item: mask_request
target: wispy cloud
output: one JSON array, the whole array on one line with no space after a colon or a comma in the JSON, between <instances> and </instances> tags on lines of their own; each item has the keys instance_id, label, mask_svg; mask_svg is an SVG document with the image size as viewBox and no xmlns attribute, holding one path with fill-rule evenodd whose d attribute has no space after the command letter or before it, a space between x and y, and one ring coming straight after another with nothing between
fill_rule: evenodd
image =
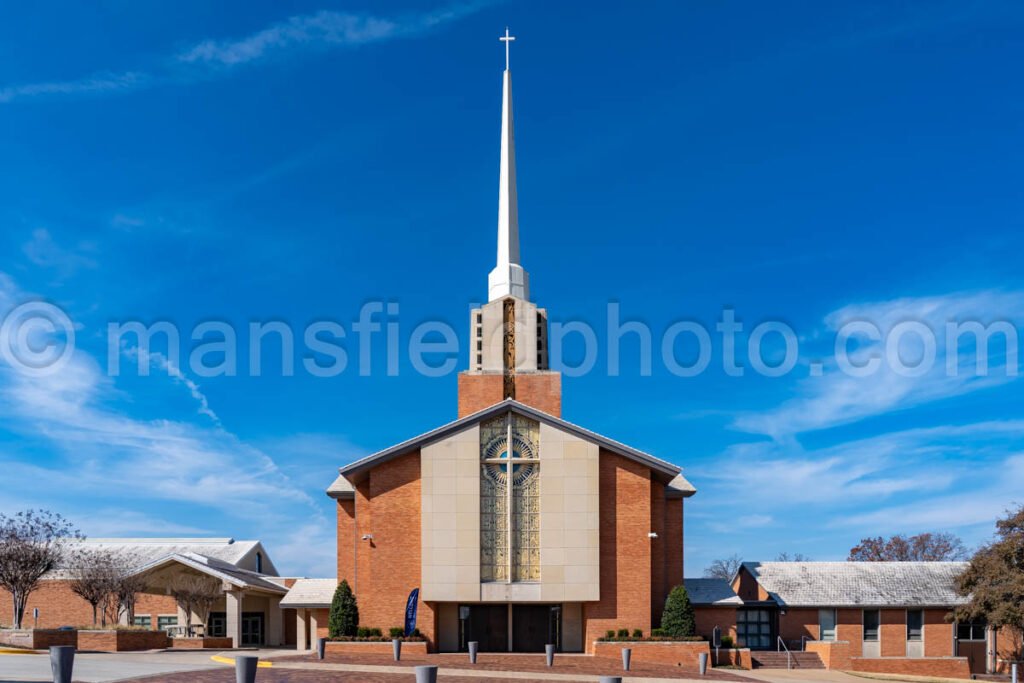
<instances>
[{"instance_id":1,"label":"wispy cloud","mask_svg":"<svg viewBox=\"0 0 1024 683\"><path fill-rule=\"evenodd\" d=\"M70 249L60 246L46 228L39 228L33 231L30 240L23 245L22 250L26 257L35 265L56 271L61 279L67 278L79 270L85 268L91 269L97 267L97 263L91 254L96 248L90 243L81 243L74 249Z\"/></svg>"},{"instance_id":2,"label":"wispy cloud","mask_svg":"<svg viewBox=\"0 0 1024 683\"><path fill-rule=\"evenodd\" d=\"M0 511L9 512L28 501L54 506L53 491L58 491L62 512L73 515L90 534L159 533L192 533L206 530L208 525L189 522L201 510L215 532L233 535L256 526L260 536L271 545L289 543L295 528L307 524L306 541L333 548L332 527L322 504L291 479L266 452L246 443L217 424L203 425L165 419L138 419L122 408L127 397L102 371L93 357L77 349L59 373L42 377L27 377L0 362L0 426L18 436L19 448L35 448L36 458L13 452L0 452L0 469L4 474L4 486L0 488ZM144 504L163 511L158 519L129 515L121 523L100 524L92 511L98 508L131 509L133 505ZM0 314L28 297L10 277L0 274ZM293 560L303 569L333 575L332 564L319 557L296 556ZM208 411L209 407L199 389L182 376L174 379L184 384Z\"/></svg>"},{"instance_id":3,"label":"wispy cloud","mask_svg":"<svg viewBox=\"0 0 1024 683\"><path fill-rule=\"evenodd\" d=\"M825 326L832 335L849 321L870 321L882 332L882 341L865 341L856 352L859 359L867 358L869 354L885 355L885 338L896 324L906 321L923 322L934 334L936 341L936 359L930 370L921 376L912 377L897 373L889 363L882 363L878 371L867 377L854 377L840 371L834 360L826 364L824 376L807 378L799 384L796 397L771 410L741 415L734 422L735 428L784 440L802 432L827 428L1005 383L1016 378L1007 369L1006 356L990 356L988 372L983 375L973 372L974 348L953 349L945 348L946 322L978 321L984 324L1004 320L1019 321L1024 319L1024 292L987 291L975 293L956 293L943 296L899 299L876 303L849 305L830 314L825 318ZM954 374L947 373L947 364L951 359L960 371Z\"/></svg>"},{"instance_id":4,"label":"wispy cloud","mask_svg":"<svg viewBox=\"0 0 1024 683\"><path fill-rule=\"evenodd\" d=\"M151 82L151 75L138 71L129 71L120 73L100 73L73 80L31 83L0 88L0 103L7 103L16 100L44 96L109 94L119 92L125 92L143 87Z\"/></svg>"},{"instance_id":5,"label":"wispy cloud","mask_svg":"<svg viewBox=\"0 0 1024 683\"><path fill-rule=\"evenodd\" d=\"M304 15L297 15L240 38L202 40L158 62L150 68L118 72L105 72L71 80L31 83L0 88L0 103L43 96L66 96L122 93L167 82L182 83L208 79L227 72L234 67L289 55L347 47L352 48L397 39L417 36L478 11L485 3L479 2L448 7L430 12L389 17L326 10Z\"/></svg>"}]
</instances>

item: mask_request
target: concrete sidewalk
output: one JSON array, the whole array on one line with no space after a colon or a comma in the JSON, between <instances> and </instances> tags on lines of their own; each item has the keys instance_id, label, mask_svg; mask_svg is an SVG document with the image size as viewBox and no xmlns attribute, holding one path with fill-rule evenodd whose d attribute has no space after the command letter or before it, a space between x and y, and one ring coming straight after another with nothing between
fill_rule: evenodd
<instances>
[{"instance_id":1,"label":"concrete sidewalk","mask_svg":"<svg viewBox=\"0 0 1024 683\"><path fill-rule=\"evenodd\" d=\"M205 650L114 653L78 653L75 658L74 681L84 683L102 683L167 673L197 671L229 667L211 660L211 656L216 655L233 658L239 654L254 654L264 659L285 654L296 654L295 650L273 650L222 651ZM48 652L37 654L0 655L0 683L45 682L52 681Z\"/></svg>"}]
</instances>

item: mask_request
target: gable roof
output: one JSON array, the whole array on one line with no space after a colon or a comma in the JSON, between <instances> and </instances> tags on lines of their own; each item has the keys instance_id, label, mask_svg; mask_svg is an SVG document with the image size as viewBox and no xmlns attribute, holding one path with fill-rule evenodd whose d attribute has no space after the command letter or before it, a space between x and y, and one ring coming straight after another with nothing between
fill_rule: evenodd
<instances>
[{"instance_id":1,"label":"gable roof","mask_svg":"<svg viewBox=\"0 0 1024 683\"><path fill-rule=\"evenodd\" d=\"M74 542L74 548L87 552L94 549L99 549L128 554L137 559L141 565L168 555L194 553L232 564L238 564L255 549L260 548L263 552L265 564L269 564L269 559L259 540L249 540L237 541L231 538L91 538Z\"/></svg>"},{"instance_id":2,"label":"gable roof","mask_svg":"<svg viewBox=\"0 0 1024 683\"><path fill-rule=\"evenodd\" d=\"M338 584L337 579L298 579L280 603L282 608L317 608L330 607L333 600L333 596Z\"/></svg>"},{"instance_id":3,"label":"gable roof","mask_svg":"<svg viewBox=\"0 0 1024 683\"><path fill-rule=\"evenodd\" d=\"M964 562L747 562L742 565L779 606L800 607L948 607L964 604L967 600L955 592L955 579L969 565Z\"/></svg>"},{"instance_id":4,"label":"gable roof","mask_svg":"<svg viewBox=\"0 0 1024 683\"><path fill-rule=\"evenodd\" d=\"M710 605L731 606L743 605L743 601L732 588L730 581L716 578L697 578L693 579L684 579L684 584L692 604L706 606Z\"/></svg>"},{"instance_id":5,"label":"gable roof","mask_svg":"<svg viewBox=\"0 0 1024 683\"><path fill-rule=\"evenodd\" d=\"M681 468L661 459L514 400L508 399L356 461L339 469L342 478L350 482L356 482L370 469L394 458L399 457L489 418L510 411L552 426L618 454L650 467L666 484L670 482L685 496L693 495L697 490L681 476ZM326 492L334 498L336 493L343 493L337 480ZM681 478L681 482L674 481Z\"/></svg>"},{"instance_id":6,"label":"gable roof","mask_svg":"<svg viewBox=\"0 0 1024 683\"><path fill-rule=\"evenodd\" d=\"M139 567L135 573L140 574L150 572L171 564L178 563L186 566L242 589L254 589L283 595L287 593L288 589L264 575L239 568L232 564L193 553L167 555L148 564Z\"/></svg>"}]
</instances>

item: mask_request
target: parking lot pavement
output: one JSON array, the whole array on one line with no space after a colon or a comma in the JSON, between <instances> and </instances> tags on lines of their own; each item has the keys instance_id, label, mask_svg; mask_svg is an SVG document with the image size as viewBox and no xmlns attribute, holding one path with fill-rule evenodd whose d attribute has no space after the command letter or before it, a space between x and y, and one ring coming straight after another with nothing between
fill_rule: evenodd
<instances>
[{"instance_id":1,"label":"parking lot pavement","mask_svg":"<svg viewBox=\"0 0 1024 683\"><path fill-rule=\"evenodd\" d=\"M178 672L191 672L215 669L231 669L227 665L214 662L210 656L217 654L232 659L238 652L195 651L128 653L80 653L75 656L74 681L84 683L101 683ZM36 655L0 655L0 683L14 683L52 681L48 654L43 653ZM260 650L243 653L259 655L261 659L267 659L274 655L295 654L295 650Z\"/></svg>"}]
</instances>

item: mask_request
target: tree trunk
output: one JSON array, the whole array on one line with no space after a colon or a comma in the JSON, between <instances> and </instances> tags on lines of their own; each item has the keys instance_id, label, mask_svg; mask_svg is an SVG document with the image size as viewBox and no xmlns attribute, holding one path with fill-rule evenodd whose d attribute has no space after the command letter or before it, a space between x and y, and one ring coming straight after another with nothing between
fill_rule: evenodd
<instances>
[{"instance_id":1,"label":"tree trunk","mask_svg":"<svg viewBox=\"0 0 1024 683\"><path fill-rule=\"evenodd\" d=\"M17 592L13 593L14 609L14 629L21 629L23 626L23 619L28 596L24 596Z\"/></svg>"},{"instance_id":2,"label":"tree trunk","mask_svg":"<svg viewBox=\"0 0 1024 683\"><path fill-rule=\"evenodd\" d=\"M97 603L92 603L93 626L96 626L98 617L97 614Z\"/></svg>"}]
</instances>

